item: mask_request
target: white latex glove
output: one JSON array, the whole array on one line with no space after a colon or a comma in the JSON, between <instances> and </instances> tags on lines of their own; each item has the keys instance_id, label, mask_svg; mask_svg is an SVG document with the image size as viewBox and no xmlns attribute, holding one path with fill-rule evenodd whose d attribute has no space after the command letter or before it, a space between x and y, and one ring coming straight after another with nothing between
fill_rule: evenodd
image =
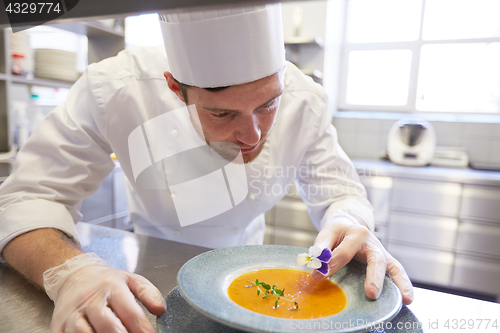
<instances>
[{"instance_id":1,"label":"white latex glove","mask_svg":"<svg viewBox=\"0 0 500 333\"><path fill-rule=\"evenodd\" d=\"M51 333L83 332L88 333L96 332L100 333L127 332L155 332L147 317L135 298L142 302L151 313L161 315L166 310L166 303L159 290L144 277L124 271L110 268L106 262L93 253L85 253L68 260L63 264L45 271L43 275L43 280L46 293L56 303L51 324Z\"/></svg>"},{"instance_id":2,"label":"white latex glove","mask_svg":"<svg viewBox=\"0 0 500 333\"><path fill-rule=\"evenodd\" d=\"M315 270L312 277L316 280L321 280L333 274L339 269L349 263L353 258L359 261L367 264L366 278L364 286L366 294L369 298L374 300L378 298L382 290L384 278L386 273L391 277L402 293L403 301L405 305L412 303L413 299L413 287L408 276L403 267L397 260L388 253L378 239L366 227L359 224L355 218L344 212L332 213L316 238L314 245L322 249L327 248L332 249L332 257L328 263L329 270L326 276Z\"/></svg>"}]
</instances>

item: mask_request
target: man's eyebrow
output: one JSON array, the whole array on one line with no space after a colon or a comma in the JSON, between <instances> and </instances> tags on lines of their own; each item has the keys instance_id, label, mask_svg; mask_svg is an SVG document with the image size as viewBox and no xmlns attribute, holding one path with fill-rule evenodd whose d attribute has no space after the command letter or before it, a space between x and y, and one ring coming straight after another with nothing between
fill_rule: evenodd
<instances>
[{"instance_id":1,"label":"man's eyebrow","mask_svg":"<svg viewBox=\"0 0 500 333\"><path fill-rule=\"evenodd\" d=\"M212 112L241 112L237 110L225 109L209 108L201 106L199 107L203 109ZM259 106L258 108L260 108L266 105L280 96L285 92L283 91L282 91L270 99L266 102Z\"/></svg>"}]
</instances>

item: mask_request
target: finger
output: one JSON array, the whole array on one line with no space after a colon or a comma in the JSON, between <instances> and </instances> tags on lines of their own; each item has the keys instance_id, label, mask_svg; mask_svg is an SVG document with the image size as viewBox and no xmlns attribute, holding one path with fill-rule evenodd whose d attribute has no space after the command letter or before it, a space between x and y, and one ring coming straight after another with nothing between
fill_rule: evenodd
<instances>
[{"instance_id":1,"label":"finger","mask_svg":"<svg viewBox=\"0 0 500 333\"><path fill-rule=\"evenodd\" d=\"M387 265L387 271L390 276L395 284L397 285L400 290L402 294L403 300L403 304L408 305L412 303L414 299L413 287L409 278L406 272L401 264L389 254L387 253L386 257Z\"/></svg>"},{"instance_id":2,"label":"finger","mask_svg":"<svg viewBox=\"0 0 500 333\"><path fill-rule=\"evenodd\" d=\"M74 329L70 332L75 333L94 333L94 330L89 323L85 317L79 316L75 324Z\"/></svg>"},{"instance_id":3,"label":"finger","mask_svg":"<svg viewBox=\"0 0 500 333\"><path fill-rule=\"evenodd\" d=\"M91 303L90 303L87 309L87 314L88 320L97 333L127 333L126 329L120 320L106 304L106 300L95 300Z\"/></svg>"},{"instance_id":4,"label":"finger","mask_svg":"<svg viewBox=\"0 0 500 333\"><path fill-rule=\"evenodd\" d=\"M64 319L57 313L59 312L58 309L57 304L56 306L53 313L51 322L50 327L50 329L51 333L64 333L64 323L65 325Z\"/></svg>"},{"instance_id":5,"label":"finger","mask_svg":"<svg viewBox=\"0 0 500 333\"><path fill-rule=\"evenodd\" d=\"M322 249L326 248L333 249L334 245L336 245L335 242L338 238L338 235L339 229L336 225L332 224L325 224L325 225L320 231L317 236L315 240L314 245Z\"/></svg>"},{"instance_id":6,"label":"finger","mask_svg":"<svg viewBox=\"0 0 500 333\"><path fill-rule=\"evenodd\" d=\"M68 333L93 333L94 331L93 329L85 318L78 311L74 311L67 319L65 324L66 324L64 329L61 329L61 332Z\"/></svg>"},{"instance_id":7,"label":"finger","mask_svg":"<svg viewBox=\"0 0 500 333\"><path fill-rule=\"evenodd\" d=\"M339 237L341 233L344 233L352 227L357 225L354 224L349 220L345 218L338 218L334 220L327 221L323 227L318 234L315 240L314 245L320 248L327 248L332 249L338 246L341 241L342 241L342 237Z\"/></svg>"},{"instance_id":8,"label":"finger","mask_svg":"<svg viewBox=\"0 0 500 333\"><path fill-rule=\"evenodd\" d=\"M346 229L345 234L337 236L342 239L340 244L332 251L332 257L329 262L329 269L327 276L334 274L339 269L349 263L365 243L369 233L367 228L359 226L353 226ZM326 278L321 273L314 271L313 274L313 278L318 281Z\"/></svg>"},{"instance_id":9,"label":"finger","mask_svg":"<svg viewBox=\"0 0 500 333\"><path fill-rule=\"evenodd\" d=\"M366 254L367 264L365 283L364 285L366 294L370 299L375 300L378 298L382 290L386 271L386 261L384 255L381 251L375 250L368 250Z\"/></svg>"},{"instance_id":10,"label":"finger","mask_svg":"<svg viewBox=\"0 0 500 333\"><path fill-rule=\"evenodd\" d=\"M146 316L143 310L136 301L134 296L127 285L120 285L115 288L109 297L109 304L123 324L127 328L130 333L148 332L155 333L155 331Z\"/></svg>"},{"instance_id":11,"label":"finger","mask_svg":"<svg viewBox=\"0 0 500 333\"><path fill-rule=\"evenodd\" d=\"M318 234L313 245L323 249L327 248L331 250L337 247L342 240L342 238L339 234L344 231L345 226L340 225L332 223L326 223ZM317 281L321 281L331 275L328 271L325 275L316 270L312 274L313 279Z\"/></svg>"},{"instance_id":12,"label":"finger","mask_svg":"<svg viewBox=\"0 0 500 333\"><path fill-rule=\"evenodd\" d=\"M131 274L128 281L128 285L130 289L135 296L152 314L157 315L161 315L165 312L166 308L166 303L165 299L161 293L150 281L143 277L139 275Z\"/></svg>"}]
</instances>

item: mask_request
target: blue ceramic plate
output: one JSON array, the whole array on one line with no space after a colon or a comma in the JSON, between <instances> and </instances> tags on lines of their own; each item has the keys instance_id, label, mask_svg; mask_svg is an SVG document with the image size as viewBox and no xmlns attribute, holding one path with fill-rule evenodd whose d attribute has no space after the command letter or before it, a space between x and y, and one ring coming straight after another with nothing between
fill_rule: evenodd
<instances>
[{"instance_id":1,"label":"blue ceramic plate","mask_svg":"<svg viewBox=\"0 0 500 333\"><path fill-rule=\"evenodd\" d=\"M354 260L329 278L345 292L347 299L347 304L345 309L339 313L328 317L309 320L299 320L276 318L256 313L239 306L228 298L226 290L232 280L244 273L265 268L286 268L308 270L295 264L297 254L307 252L306 248L271 245L261 245L259 246L243 246L218 249L201 254L188 261L181 269L178 274L177 281L179 290L185 300L194 308L204 315L223 324L236 329L253 332L362 332L378 328L398 314L402 306L402 296L395 284L386 276L382 293L377 301L372 301L365 295L364 286L366 265Z\"/></svg>"}]
</instances>

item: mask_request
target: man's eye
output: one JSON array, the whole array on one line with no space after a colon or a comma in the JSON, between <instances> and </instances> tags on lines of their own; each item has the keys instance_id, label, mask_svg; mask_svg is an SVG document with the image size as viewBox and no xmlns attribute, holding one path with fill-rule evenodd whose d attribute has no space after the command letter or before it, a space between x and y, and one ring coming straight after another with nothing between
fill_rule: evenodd
<instances>
[{"instance_id":1,"label":"man's eye","mask_svg":"<svg viewBox=\"0 0 500 333\"><path fill-rule=\"evenodd\" d=\"M225 112L221 113L212 113L212 117L213 116L217 118L223 118L229 115L229 112Z\"/></svg>"},{"instance_id":2,"label":"man's eye","mask_svg":"<svg viewBox=\"0 0 500 333\"><path fill-rule=\"evenodd\" d=\"M275 99L270 102L262 106L261 108L266 109L271 109L275 107L276 105L277 99Z\"/></svg>"}]
</instances>

